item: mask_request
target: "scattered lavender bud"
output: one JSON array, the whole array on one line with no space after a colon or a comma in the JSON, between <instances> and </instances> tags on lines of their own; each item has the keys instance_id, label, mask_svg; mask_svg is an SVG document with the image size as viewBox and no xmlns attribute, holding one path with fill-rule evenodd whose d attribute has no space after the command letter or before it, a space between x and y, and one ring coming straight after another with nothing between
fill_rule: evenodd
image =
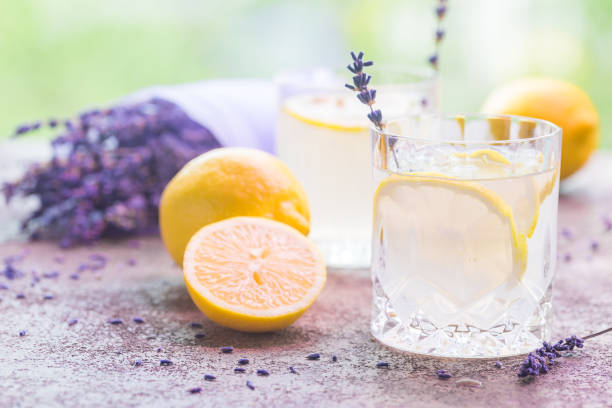
<instances>
[{"instance_id":1,"label":"scattered lavender bud","mask_svg":"<svg viewBox=\"0 0 612 408\"><path fill-rule=\"evenodd\" d=\"M241 367L235 367L234 370L234 372L239 373L243 373L247 370L245 368Z\"/></svg>"},{"instance_id":2,"label":"scattered lavender bud","mask_svg":"<svg viewBox=\"0 0 612 408\"><path fill-rule=\"evenodd\" d=\"M192 394L200 393L202 390L202 388L200 387L196 387L189 389L189 392Z\"/></svg>"},{"instance_id":3,"label":"scattered lavender bud","mask_svg":"<svg viewBox=\"0 0 612 408\"><path fill-rule=\"evenodd\" d=\"M75 273L72 274L68 277L71 277L69 278L73 280L77 280L79 279L79 275Z\"/></svg>"},{"instance_id":4,"label":"scattered lavender bud","mask_svg":"<svg viewBox=\"0 0 612 408\"><path fill-rule=\"evenodd\" d=\"M24 330L23 330L19 332L19 336L21 337L25 336L27 332Z\"/></svg>"},{"instance_id":5,"label":"scattered lavender bud","mask_svg":"<svg viewBox=\"0 0 612 408\"><path fill-rule=\"evenodd\" d=\"M134 258L131 258L127 260L127 265L131 266L135 266L137 262Z\"/></svg>"},{"instance_id":6,"label":"scattered lavender bud","mask_svg":"<svg viewBox=\"0 0 612 408\"><path fill-rule=\"evenodd\" d=\"M566 238L568 239L572 239L573 238L573 234L571 230L565 227L564 226L561 230L561 235Z\"/></svg>"},{"instance_id":7,"label":"scattered lavender bud","mask_svg":"<svg viewBox=\"0 0 612 408\"><path fill-rule=\"evenodd\" d=\"M0 283L0 290L7 290L9 288L6 284Z\"/></svg>"},{"instance_id":8,"label":"scattered lavender bud","mask_svg":"<svg viewBox=\"0 0 612 408\"><path fill-rule=\"evenodd\" d=\"M612 219L606 216L604 216L603 219L604 227L606 231L608 231L612 230Z\"/></svg>"},{"instance_id":9,"label":"scattered lavender bud","mask_svg":"<svg viewBox=\"0 0 612 408\"><path fill-rule=\"evenodd\" d=\"M204 333L197 333L193 336L197 339L205 338L206 336L206 334Z\"/></svg>"},{"instance_id":10,"label":"scattered lavender bud","mask_svg":"<svg viewBox=\"0 0 612 408\"><path fill-rule=\"evenodd\" d=\"M590 247L593 252L596 252L599 248L600 245L598 241L596 240L592 240L590 244Z\"/></svg>"},{"instance_id":11,"label":"scattered lavender bud","mask_svg":"<svg viewBox=\"0 0 612 408\"><path fill-rule=\"evenodd\" d=\"M204 375L204 380L209 381L213 381L217 378L213 375L207 374Z\"/></svg>"},{"instance_id":12,"label":"scattered lavender bud","mask_svg":"<svg viewBox=\"0 0 612 408\"><path fill-rule=\"evenodd\" d=\"M501 362L500 361L496 361L495 363L495 367L499 369L503 368L503 366Z\"/></svg>"},{"instance_id":13,"label":"scattered lavender bud","mask_svg":"<svg viewBox=\"0 0 612 408\"><path fill-rule=\"evenodd\" d=\"M171 360L166 359L162 359L161 361L160 359L160 365L163 366L168 366L173 364Z\"/></svg>"},{"instance_id":14,"label":"scattered lavender bud","mask_svg":"<svg viewBox=\"0 0 612 408\"><path fill-rule=\"evenodd\" d=\"M583 346L584 340L573 335L564 340L560 340L553 345L547 342L544 342L542 347L528 354L521 364L518 371L517 376L521 378L532 376L538 376L541 374L547 374L549 371L549 366L551 366L555 363L555 359L562 356L561 351L570 351L574 349L574 347L582 348ZM602 334L607 331L604 331L597 334Z\"/></svg>"},{"instance_id":15,"label":"scattered lavender bud","mask_svg":"<svg viewBox=\"0 0 612 408\"><path fill-rule=\"evenodd\" d=\"M240 365L245 365L249 364L249 360L246 358L243 358L239 359L237 363Z\"/></svg>"},{"instance_id":16,"label":"scattered lavender bud","mask_svg":"<svg viewBox=\"0 0 612 408\"><path fill-rule=\"evenodd\" d=\"M437 370L436 373L439 379L441 379L445 380L451 378L452 376L448 371L444 369L439 369L441 370Z\"/></svg>"},{"instance_id":17,"label":"scattered lavender bud","mask_svg":"<svg viewBox=\"0 0 612 408\"><path fill-rule=\"evenodd\" d=\"M292 374L298 374L298 373L293 366L290 366L289 369Z\"/></svg>"},{"instance_id":18,"label":"scattered lavender bud","mask_svg":"<svg viewBox=\"0 0 612 408\"><path fill-rule=\"evenodd\" d=\"M112 319L107 322L113 325L118 325L123 323L121 319Z\"/></svg>"},{"instance_id":19,"label":"scattered lavender bud","mask_svg":"<svg viewBox=\"0 0 612 408\"><path fill-rule=\"evenodd\" d=\"M191 322L190 324L192 328L200 328L204 326L200 323L196 322Z\"/></svg>"},{"instance_id":20,"label":"scattered lavender bud","mask_svg":"<svg viewBox=\"0 0 612 408\"><path fill-rule=\"evenodd\" d=\"M16 296L17 299L24 299L25 297L26 296L22 293L18 293Z\"/></svg>"},{"instance_id":21,"label":"scattered lavender bud","mask_svg":"<svg viewBox=\"0 0 612 408\"><path fill-rule=\"evenodd\" d=\"M246 386L252 390L256 389L255 388L255 387L251 381L247 380L246 382Z\"/></svg>"},{"instance_id":22,"label":"scattered lavender bud","mask_svg":"<svg viewBox=\"0 0 612 408\"><path fill-rule=\"evenodd\" d=\"M572 258L571 254L569 253L565 253L563 258L566 263L567 263L571 262Z\"/></svg>"},{"instance_id":23,"label":"scattered lavender bud","mask_svg":"<svg viewBox=\"0 0 612 408\"><path fill-rule=\"evenodd\" d=\"M52 272L47 272L42 274L43 278L49 279L53 279L58 277L59 276L59 272L57 271L50 271Z\"/></svg>"},{"instance_id":24,"label":"scattered lavender bud","mask_svg":"<svg viewBox=\"0 0 612 408\"><path fill-rule=\"evenodd\" d=\"M122 353L122 351L123 350L119 349L117 350L116 351L117 356L118 355Z\"/></svg>"},{"instance_id":25,"label":"scattered lavender bud","mask_svg":"<svg viewBox=\"0 0 612 408\"><path fill-rule=\"evenodd\" d=\"M390 366L388 362L381 361L376 364L377 369L378 368L390 368Z\"/></svg>"},{"instance_id":26,"label":"scattered lavender bud","mask_svg":"<svg viewBox=\"0 0 612 408\"><path fill-rule=\"evenodd\" d=\"M68 320L68 325L71 326L72 326L78 323L78 320L75 318Z\"/></svg>"},{"instance_id":27,"label":"scattered lavender bud","mask_svg":"<svg viewBox=\"0 0 612 408\"><path fill-rule=\"evenodd\" d=\"M133 320L134 323L140 324L144 323L144 319L140 317L134 317Z\"/></svg>"},{"instance_id":28,"label":"scattered lavender bud","mask_svg":"<svg viewBox=\"0 0 612 408\"><path fill-rule=\"evenodd\" d=\"M319 360L320 358L320 354L318 353L312 353L305 357L309 360Z\"/></svg>"},{"instance_id":29,"label":"scattered lavender bud","mask_svg":"<svg viewBox=\"0 0 612 408\"><path fill-rule=\"evenodd\" d=\"M159 352L163 351L162 350L161 346L160 348L159 346L156 351Z\"/></svg>"},{"instance_id":30,"label":"scattered lavender bud","mask_svg":"<svg viewBox=\"0 0 612 408\"><path fill-rule=\"evenodd\" d=\"M220 348L221 353L227 353L225 354L232 353L233 353L234 349L232 346L224 346Z\"/></svg>"},{"instance_id":31,"label":"scattered lavender bud","mask_svg":"<svg viewBox=\"0 0 612 408\"><path fill-rule=\"evenodd\" d=\"M64 257L60 256L55 256L54 259L55 262L61 264L65 263L64 262Z\"/></svg>"},{"instance_id":32,"label":"scattered lavender bud","mask_svg":"<svg viewBox=\"0 0 612 408\"><path fill-rule=\"evenodd\" d=\"M337 355L333 354L332 357L332 362L337 362L338 358L337 359Z\"/></svg>"},{"instance_id":33,"label":"scattered lavender bud","mask_svg":"<svg viewBox=\"0 0 612 408\"><path fill-rule=\"evenodd\" d=\"M256 372L257 375L260 376L269 376L269 372L267 370L263 369L258 369Z\"/></svg>"},{"instance_id":34,"label":"scattered lavender bud","mask_svg":"<svg viewBox=\"0 0 612 408\"><path fill-rule=\"evenodd\" d=\"M50 300L54 299L54 296L51 294L45 294L44 296L44 300Z\"/></svg>"},{"instance_id":35,"label":"scattered lavender bud","mask_svg":"<svg viewBox=\"0 0 612 408\"><path fill-rule=\"evenodd\" d=\"M142 365L142 361L141 360L137 360L133 363L135 364L133 365L137 367Z\"/></svg>"}]
</instances>

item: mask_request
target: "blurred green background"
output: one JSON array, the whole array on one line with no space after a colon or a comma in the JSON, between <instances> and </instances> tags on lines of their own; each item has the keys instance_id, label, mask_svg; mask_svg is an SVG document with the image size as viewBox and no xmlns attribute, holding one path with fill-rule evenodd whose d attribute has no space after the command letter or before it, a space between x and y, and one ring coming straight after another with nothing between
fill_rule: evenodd
<instances>
[{"instance_id":1,"label":"blurred green background","mask_svg":"<svg viewBox=\"0 0 612 408\"><path fill-rule=\"evenodd\" d=\"M435 0L295 0L176 0L172 1L138 0L77 0L4 0L0 5L0 136L9 136L17 123L40 118L68 116L91 106L104 105L129 92L149 85L188 82L214 77L272 77L278 70L316 65L345 65L349 49L364 50L368 58L394 63L423 64L433 49ZM566 79L582 87L591 96L601 115L603 148L612 146L612 0L449 0L449 11L445 24L447 35L441 49L442 109L448 111L477 111L490 90L507 80L526 75L550 75Z\"/></svg>"}]
</instances>

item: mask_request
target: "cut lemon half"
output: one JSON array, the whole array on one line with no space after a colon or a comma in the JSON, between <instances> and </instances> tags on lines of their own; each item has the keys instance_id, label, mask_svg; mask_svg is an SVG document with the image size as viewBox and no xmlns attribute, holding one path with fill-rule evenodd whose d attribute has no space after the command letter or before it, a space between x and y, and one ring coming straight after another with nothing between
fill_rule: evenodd
<instances>
[{"instance_id":1,"label":"cut lemon half","mask_svg":"<svg viewBox=\"0 0 612 408\"><path fill-rule=\"evenodd\" d=\"M380 278L382 286L391 297L407 289L402 286L402 282L412 282L415 288L422 284L432 287L446 299L458 306L465 306L478 300L481 296L497 287L509 279L521 279L525 271L527 256L526 238L517 232L512 210L496 193L473 182L437 177L430 175L395 175L383 181L376 191L374 201L375 234L381 237L381 246L385 254L385 267ZM407 280L407 276L416 277Z\"/></svg>"},{"instance_id":2,"label":"cut lemon half","mask_svg":"<svg viewBox=\"0 0 612 408\"><path fill-rule=\"evenodd\" d=\"M211 320L223 326L242 331L253 332L263 332L282 329L290 325L308 309L319 295L326 280L326 270L323 258L313 243L295 229L280 222L258 217L235 217L204 226L192 237L186 248L183 266L184 277L188 291L197 307Z\"/></svg>"}]
</instances>

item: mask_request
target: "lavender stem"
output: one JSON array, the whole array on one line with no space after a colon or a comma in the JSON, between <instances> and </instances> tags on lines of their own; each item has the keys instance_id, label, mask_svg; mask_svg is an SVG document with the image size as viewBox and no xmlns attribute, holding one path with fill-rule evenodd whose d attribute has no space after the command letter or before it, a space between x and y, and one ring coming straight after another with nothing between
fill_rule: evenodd
<instances>
[{"instance_id":1,"label":"lavender stem","mask_svg":"<svg viewBox=\"0 0 612 408\"><path fill-rule=\"evenodd\" d=\"M585 340L599 336L608 332L612 331L612 327L610 327L606 329L599 332L594 333L587 336L582 337L583 340Z\"/></svg>"}]
</instances>

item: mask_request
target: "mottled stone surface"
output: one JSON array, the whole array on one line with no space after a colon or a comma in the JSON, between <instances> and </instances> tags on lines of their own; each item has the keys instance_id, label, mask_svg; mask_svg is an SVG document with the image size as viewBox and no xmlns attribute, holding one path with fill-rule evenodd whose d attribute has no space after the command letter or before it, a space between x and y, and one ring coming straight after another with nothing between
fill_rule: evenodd
<instances>
[{"instance_id":1,"label":"mottled stone surface","mask_svg":"<svg viewBox=\"0 0 612 408\"><path fill-rule=\"evenodd\" d=\"M376 407L437 406L503 407L529 406L552 407L582 406L595 407L612 405L612 333L587 341L584 349L560 361L550 374L525 385L515 377L520 358L503 359L503 369L496 369L493 360L467 361L429 358L392 351L375 342L369 334L370 284L368 272L330 270L326 289L312 308L294 326L277 333L253 335L235 332L213 325L194 307L185 290L179 269L173 265L157 238L147 238L135 249L127 242L107 243L63 252L46 243L26 244L15 242L0 244L0 257L29 251L19 267L26 275L15 280L0 279L10 288L0 290L0 406L239 406L294 407L335 406ZM555 339L570 333L584 335L612 325L612 232L605 231L602 215L612 216L612 156L599 156L584 172L563 187L566 192L560 202L560 226L571 228L572 238L560 237L560 256L570 252L572 261L559 263L554 295ZM81 272L77 281L69 277L93 253L109 256L108 266L100 270ZM57 269L61 275L32 284L31 270L40 275ZM241 356L251 359L244 374L234 374L233 369ZM457 385L456 380L466 377L482 382L481 389ZM438 380L434 372L445 367L454 377L448 381ZM234 354L220 354L219 346L234 345ZM314 352L322 353L319 361L307 361L305 355ZM375 364L382 360L390 362L391 369L376 369ZM269 377L259 377L254 373L261 367L271 372ZM160 359L170 359L174 364L160 367ZM115 317L124 321L114 326L106 322ZM189 394L191 387L202 387L201 394ZM593 252L589 245L596 238L600 247ZM204 373L218 377L212 382L203 380ZM192 321L203 323L202 329L189 327ZM131 321L136 316L144 318L142 325ZM201 331L207 334L202 340L193 336ZM245 386L248 379L255 385L254 391ZM67 325L71 318L79 319L74 326ZM54 299L44 300L44 294L54 294ZM338 356L338 362L331 362L332 353ZM298 374L289 372L289 366L294 366ZM26 298L15 298L20 291Z\"/></svg>"}]
</instances>

